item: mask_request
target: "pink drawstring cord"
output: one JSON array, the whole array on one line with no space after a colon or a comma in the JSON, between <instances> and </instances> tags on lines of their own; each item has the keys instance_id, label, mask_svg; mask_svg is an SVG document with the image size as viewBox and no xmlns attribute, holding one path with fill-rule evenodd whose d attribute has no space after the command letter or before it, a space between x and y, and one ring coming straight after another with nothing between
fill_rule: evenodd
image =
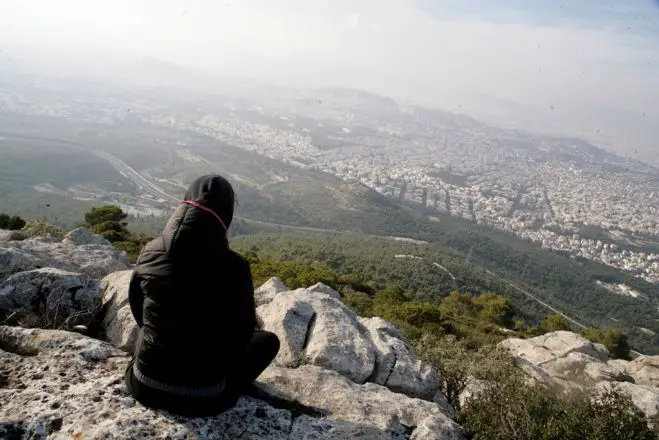
<instances>
[{"instance_id":1,"label":"pink drawstring cord","mask_svg":"<svg viewBox=\"0 0 659 440\"><path fill-rule=\"evenodd\" d=\"M228 229L225 224L216 212L215 212L211 209L200 204L194 201L186 200L185 200L180 203L185 204L201 209L211 214L219 221L223 228L225 233L226 233Z\"/></svg>"}]
</instances>

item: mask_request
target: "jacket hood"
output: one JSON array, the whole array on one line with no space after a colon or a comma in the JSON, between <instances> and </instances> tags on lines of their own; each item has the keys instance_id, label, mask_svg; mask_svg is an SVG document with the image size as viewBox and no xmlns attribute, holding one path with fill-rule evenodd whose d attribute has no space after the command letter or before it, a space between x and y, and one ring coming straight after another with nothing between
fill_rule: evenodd
<instances>
[{"instance_id":1,"label":"jacket hood","mask_svg":"<svg viewBox=\"0 0 659 440\"><path fill-rule=\"evenodd\" d=\"M224 177L217 175L205 175L196 179L190 186L185 195L183 203L176 209L166 224L162 235L165 247L174 264L203 266L228 249L228 243L226 235L227 230L233 218L235 196L232 186Z\"/></svg>"},{"instance_id":2,"label":"jacket hood","mask_svg":"<svg viewBox=\"0 0 659 440\"><path fill-rule=\"evenodd\" d=\"M185 195L184 200L195 202L203 206L211 209L222 221L224 225L228 228L233 218L235 197L233 189L230 183L222 176L215 174L209 174L197 178L190 186Z\"/></svg>"}]
</instances>

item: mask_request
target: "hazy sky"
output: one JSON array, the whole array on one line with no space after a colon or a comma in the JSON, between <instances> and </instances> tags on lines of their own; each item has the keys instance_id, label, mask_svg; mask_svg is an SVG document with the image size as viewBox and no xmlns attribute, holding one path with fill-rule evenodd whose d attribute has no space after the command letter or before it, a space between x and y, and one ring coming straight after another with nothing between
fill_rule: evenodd
<instances>
[{"instance_id":1,"label":"hazy sky","mask_svg":"<svg viewBox=\"0 0 659 440\"><path fill-rule=\"evenodd\" d=\"M262 79L283 84L309 86L340 85L364 88L402 100L459 111L509 126L579 135L629 148L652 149L659 155L659 62L659 1L641 0L225 0L0 0L0 57L33 58L79 69L81 60L90 65L127 56L152 56L179 64L194 71Z\"/></svg>"}]
</instances>

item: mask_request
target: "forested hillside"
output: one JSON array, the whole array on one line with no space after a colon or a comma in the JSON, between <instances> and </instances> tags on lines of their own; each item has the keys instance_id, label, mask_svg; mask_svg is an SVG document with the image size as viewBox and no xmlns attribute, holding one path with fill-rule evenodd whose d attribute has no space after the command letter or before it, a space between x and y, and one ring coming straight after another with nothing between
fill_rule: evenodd
<instances>
[{"instance_id":1,"label":"forested hillside","mask_svg":"<svg viewBox=\"0 0 659 440\"><path fill-rule=\"evenodd\" d=\"M488 292L504 295L509 301L515 317L534 327L549 314L559 311L587 327L610 328L624 328L628 333L633 348L644 354L659 353L659 287L607 266L585 260L579 261L540 249L535 245L508 234L472 223L441 216L438 221L430 221L420 211L398 207L397 212L408 211L408 216L391 216L387 222L378 225L346 219L346 224L337 220L337 226L358 225L362 231L351 231L291 233L289 229L266 223L237 219L232 226L232 244L240 251L272 263L293 262L330 270L344 276L355 276L375 292L397 283L417 300L436 303L454 290L473 296ZM107 207L96 212L98 218L87 217L82 223L111 239L134 259L150 234L144 235L141 231L160 229L143 222L131 222L120 210ZM628 286L642 294L638 297L619 295L603 287L597 281Z\"/></svg>"},{"instance_id":2,"label":"forested hillside","mask_svg":"<svg viewBox=\"0 0 659 440\"><path fill-rule=\"evenodd\" d=\"M523 246L509 247L504 251L496 240L481 240L481 250L463 253L435 244L418 244L397 240L353 235L293 234L269 234L235 237L232 244L244 254L251 253L266 261L307 264L336 271L343 275L352 275L363 281L371 281L370 287L377 290L392 284L399 284L419 300L437 302L454 290L473 295L489 292L505 295L509 300L516 316L531 325L536 325L552 311L512 286L521 287L571 317L586 325L605 328L622 327L628 330L633 348L647 354L658 353L659 342L653 332L658 332L656 307L657 287L603 266L587 262L578 262L542 251L527 250ZM647 298L635 298L617 295L602 288L593 281L597 279L621 282L642 288ZM454 237L453 242L467 243L474 240L474 236Z\"/></svg>"}]
</instances>

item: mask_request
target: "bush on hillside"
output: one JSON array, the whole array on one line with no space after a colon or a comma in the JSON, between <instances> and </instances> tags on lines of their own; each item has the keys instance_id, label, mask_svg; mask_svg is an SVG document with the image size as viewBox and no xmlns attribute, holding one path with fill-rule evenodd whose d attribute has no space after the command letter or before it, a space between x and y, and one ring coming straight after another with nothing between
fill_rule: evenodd
<instances>
[{"instance_id":1,"label":"bush on hillside","mask_svg":"<svg viewBox=\"0 0 659 440\"><path fill-rule=\"evenodd\" d=\"M420 329L429 326L442 324L444 321L438 308L432 304L414 301L410 301L393 305L389 304L385 306L378 304L376 299L375 311L375 315L380 317L395 324L401 322L403 322L407 324Z\"/></svg>"},{"instance_id":2,"label":"bush on hillside","mask_svg":"<svg viewBox=\"0 0 659 440\"><path fill-rule=\"evenodd\" d=\"M374 301L372 297L366 293L360 292L346 292L343 297L344 303L357 314L363 317L370 317L374 316L373 305Z\"/></svg>"},{"instance_id":3,"label":"bush on hillside","mask_svg":"<svg viewBox=\"0 0 659 440\"><path fill-rule=\"evenodd\" d=\"M127 237L123 237L125 238L121 241L112 242L114 246L126 252L128 256L130 262L135 263L142 249L151 239L151 238L142 234L137 235L131 234Z\"/></svg>"},{"instance_id":4,"label":"bush on hillside","mask_svg":"<svg viewBox=\"0 0 659 440\"><path fill-rule=\"evenodd\" d=\"M11 230L19 230L23 228L26 224L25 220L18 216L9 216L8 214L0 213L0 229Z\"/></svg>"},{"instance_id":5,"label":"bush on hillside","mask_svg":"<svg viewBox=\"0 0 659 440\"><path fill-rule=\"evenodd\" d=\"M95 207L85 214L85 225L95 233L114 243L130 241L132 235L127 228L127 223L124 222L127 216L118 205L106 205L101 207Z\"/></svg>"},{"instance_id":6,"label":"bush on hillside","mask_svg":"<svg viewBox=\"0 0 659 440\"><path fill-rule=\"evenodd\" d=\"M101 207L93 207L84 217L86 224L92 227L103 223L110 222L122 224L127 218L127 214L123 212L119 206L115 205L106 205ZM125 223L122 225L125 227Z\"/></svg>"},{"instance_id":7,"label":"bush on hillside","mask_svg":"<svg viewBox=\"0 0 659 440\"><path fill-rule=\"evenodd\" d=\"M151 238L143 234L133 234L127 228L127 223L124 221L127 217L120 207L115 205L106 205L101 207L95 207L85 214L85 225L95 233L105 238L109 241L116 247L126 252L130 261L134 263L137 259L141 250L151 239Z\"/></svg>"},{"instance_id":8,"label":"bush on hillside","mask_svg":"<svg viewBox=\"0 0 659 440\"><path fill-rule=\"evenodd\" d=\"M615 391L609 391L599 395L590 395L580 392L565 393L547 387L538 383L531 383L519 376L501 376L500 380L490 382L474 399L469 399L457 415L457 421L463 425L472 439L503 440L650 440L656 439L656 435L650 427L644 413L635 406L628 395Z\"/></svg>"},{"instance_id":9,"label":"bush on hillside","mask_svg":"<svg viewBox=\"0 0 659 440\"><path fill-rule=\"evenodd\" d=\"M27 236L32 237L50 237L57 240L62 240L66 233L63 229L50 223L45 219L36 219L28 221L22 230Z\"/></svg>"},{"instance_id":10,"label":"bush on hillside","mask_svg":"<svg viewBox=\"0 0 659 440\"><path fill-rule=\"evenodd\" d=\"M560 314L549 314L539 325L539 329L540 333L547 333L557 331L567 331L571 330L570 324L564 316Z\"/></svg>"},{"instance_id":11,"label":"bush on hillside","mask_svg":"<svg viewBox=\"0 0 659 440\"><path fill-rule=\"evenodd\" d=\"M457 291L453 291L441 301L440 308L441 313L446 316L459 317L466 317L475 318L477 315L477 309L469 295L464 295Z\"/></svg>"},{"instance_id":12,"label":"bush on hillside","mask_svg":"<svg viewBox=\"0 0 659 440\"><path fill-rule=\"evenodd\" d=\"M602 343L609 351L612 358L628 360L630 359L630 347L628 341L627 333L623 330L614 328L608 329L602 329L590 328L583 331L583 336L593 342Z\"/></svg>"},{"instance_id":13,"label":"bush on hillside","mask_svg":"<svg viewBox=\"0 0 659 440\"><path fill-rule=\"evenodd\" d=\"M328 268L318 265L306 265L289 262L276 263L268 262L263 262L255 258L249 259L253 279L255 287L261 285L272 277L278 277L289 289L294 289L304 287L308 287L318 282L321 282L335 289L339 288L337 281L338 275Z\"/></svg>"},{"instance_id":14,"label":"bush on hillside","mask_svg":"<svg viewBox=\"0 0 659 440\"><path fill-rule=\"evenodd\" d=\"M471 300L478 312L478 317L483 321L507 327L513 325L513 314L508 299L503 296L495 294L491 292L485 292L480 295L475 297Z\"/></svg>"},{"instance_id":15,"label":"bush on hillside","mask_svg":"<svg viewBox=\"0 0 659 440\"><path fill-rule=\"evenodd\" d=\"M438 336L425 333L415 346L416 353L424 360L431 364L441 379L440 388L451 404L456 410L460 409L461 403L459 397L473 380L494 380L503 376L517 376L521 375L520 371L516 368L508 352L493 345L486 345L476 350L471 349L465 341L458 340L455 335Z\"/></svg>"}]
</instances>

